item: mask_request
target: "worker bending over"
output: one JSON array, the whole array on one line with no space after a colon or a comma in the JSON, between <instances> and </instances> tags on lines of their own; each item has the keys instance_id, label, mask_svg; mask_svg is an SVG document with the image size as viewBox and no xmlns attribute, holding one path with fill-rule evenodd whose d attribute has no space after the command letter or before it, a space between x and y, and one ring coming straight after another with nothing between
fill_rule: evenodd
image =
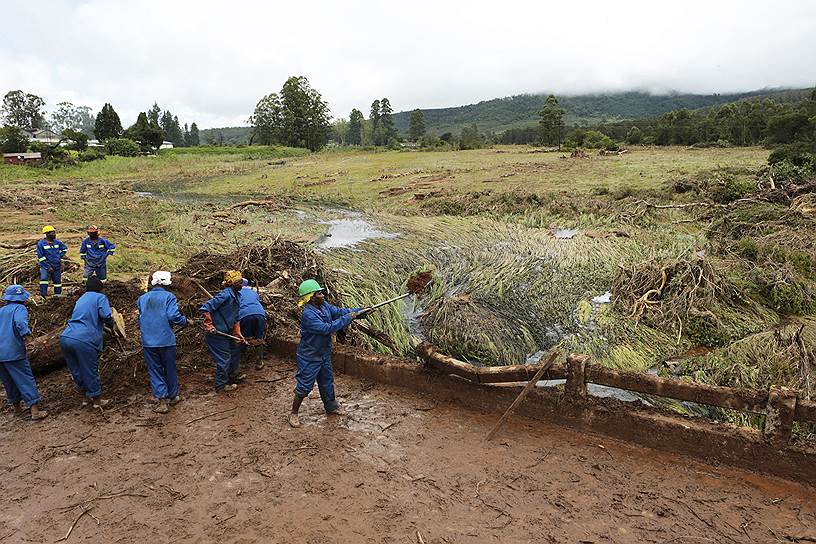
<instances>
[{"instance_id":1,"label":"worker bending over","mask_svg":"<svg viewBox=\"0 0 816 544\"><path fill-rule=\"evenodd\" d=\"M113 327L112 311L108 299L102 292L104 287L100 279L91 276L86 283L86 292L77 300L67 326L60 338L62 352L78 392L85 395L81 406L87 406L89 398L95 408L102 408L111 401L101 399L102 392L99 374L98 356L103 350L104 326Z\"/></svg>"},{"instance_id":2,"label":"worker bending over","mask_svg":"<svg viewBox=\"0 0 816 544\"><path fill-rule=\"evenodd\" d=\"M36 252L40 269L40 275L39 288L41 296L46 297L47 295L49 282L53 283L54 294L58 295L62 293L62 284L61 280L62 266L62 260L68 251L68 247L62 242L56 239L56 230L52 225L47 225L41 230L45 237L37 243Z\"/></svg>"},{"instance_id":3,"label":"worker bending over","mask_svg":"<svg viewBox=\"0 0 816 544\"><path fill-rule=\"evenodd\" d=\"M238 270L227 271L222 286L225 288L199 308L204 317L205 339L208 350L212 357L216 368L215 373L215 391L218 393L235 390L237 386L236 382L243 378L240 374L240 352L242 345L247 343L242 335L239 318L241 290L243 285L242 276Z\"/></svg>"},{"instance_id":4,"label":"worker bending over","mask_svg":"<svg viewBox=\"0 0 816 544\"><path fill-rule=\"evenodd\" d=\"M41 401L27 355L33 340L28 321L28 311L25 305L31 296L21 285L11 285L4 291L3 300L7 302L0 310L0 379L5 389L7 402L21 412L23 411L22 403L28 406L32 420L43 419L48 415L47 411L38 409Z\"/></svg>"},{"instance_id":5,"label":"worker bending over","mask_svg":"<svg viewBox=\"0 0 816 544\"><path fill-rule=\"evenodd\" d=\"M259 345L263 343L265 338L266 318L266 312L260 300L258 292L249 287L249 281L245 277L243 280L240 298L239 320L242 334L251 345ZM262 357L255 365L256 370L262 369L264 364ZM243 346L242 351L246 348Z\"/></svg>"},{"instance_id":6,"label":"worker bending over","mask_svg":"<svg viewBox=\"0 0 816 544\"><path fill-rule=\"evenodd\" d=\"M155 411L159 413L168 413L169 405L173 405L180 401L176 362L176 337L172 326L186 327L188 321L180 312L176 296L169 292L164 288L171 285L171 272L159 271L152 274L151 289L137 300L142 345L153 397L157 404Z\"/></svg>"},{"instance_id":7,"label":"worker bending over","mask_svg":"<svg viewBox=\"0 0 816 544\"><path fill-rule=\"evenodd\" d=\"M293 404L288 420L291 427L300 427L298 412L303 400L311 393L316 380L325 411L329 414L344 416L345 412L335 399L331 354L332 350L332 335L348 326L353 319L366 317L372 310L371 308L341 309L326 302L324 293L317 281L310 279L301 283L298 290L299 300L298 305L302 310L300 338L296 353L297 370Z\"/></svg>"},{"instance_id":8,"label":"worker bending over","mask_svg":"<svg viewBox=\"0 0 816 544\"><path fill-rule=\"evenodd\" d=\"M84 262L84 278L86 279L95 274L102 282L107 282L107 268L106 264L107 258L114 255L116 246L109 241L99 236L99 228L95 225L91 225L87 227L88 237L83 240L80 249L80 256Z\"/></svg>"}]
</instances>

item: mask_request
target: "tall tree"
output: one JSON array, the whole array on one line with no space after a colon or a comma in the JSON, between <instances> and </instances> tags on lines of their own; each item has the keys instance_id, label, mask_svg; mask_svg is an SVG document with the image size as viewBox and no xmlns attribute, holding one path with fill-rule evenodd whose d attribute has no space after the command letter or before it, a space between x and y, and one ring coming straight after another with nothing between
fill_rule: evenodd
<instances>
[{"instance_id":1,"label":"tall tree","mask_svg":"<svg viewBox=\"0 0 816 544\"><path fill-rule=\"evenodd\" d=\"M120 119L118 115L109 103L105 103L102 109L97 115L94 127L94 135L100 142L110 138L116 138L120 136L123 131Z\"/></svg>"},{"instance_id":2,"label":"tall tree","mask_svg":"<svg viewBox=\"0 0 816 544\"><path fill-rule=\"evenodd\" d=\"M381 112L380 100L376 100L371 104L369 122L372 139L372 143L377 146L382 145L382 132L380 124Z\"/></svg>"},{"instance_id":3,"label":"tall tree","mask_svg":"<svg viewBox=\"0 0 816 544\"><path fill-rule=\"evenodd\" d=\"M398 133L394 125L394 122L392 116L393 111L388 98L383 98L380 102L380 123L382 127L382 134L383 140L381 145L387 145L391 139L395 139L397 137Z\"/></svg>"},{"instance_id":4,"label":"tall tree","mask_svg":"<svg viewBox=\"0 0 816 544\"><path fill-rule=\"evenodd\" d=\"M194 121L190 126L190 131L189 146L200 146L200 139L199 130L196 123Z\"/></svg>"},{"instance_id":5,"label":"tall tree","mask_svg":"<svg viewBox=\"0 0 816 544\"><path fill-rule=\"evenodd\" d=\"M296 147L304 147L316 152L327 143L330 130L330 120L328 106L323 100L319 92L312 88L306 78L292 76L285 82L279 94L273 93L262 98L257 105L254 113L250 120L255 130L255 136L261 144L276 143Z\"/></svg>"},{"instance_id":6,"label":"tall tree","mask_svg":"<svg viewBox=\"0 0 816 544\"><path fill-rule=\"evenodd\" d=\"M362 113L355 108L351 112L349 118L348 132L347 141L349 145L361 145L363 141L363 129L364 117Z\"/></svg>"},{"instance_id":7,"label":"tall tree","mask_svg":"<svg viewBox=\"0 0 816 544\"><path fill-rule=\"evenodd\" d=\"M151 151L156 150L162 145L165 135L161 128L149 122L145 112L140 112L137 119L136 123L127 129L125 136L139 143L143 151Z\"/></svg>"},{"instance_id":8,"label":"tall tree","mask_svg":"<svg viewBox=\"0 0 816 544\"><path fill-rule=\"evenodd\" d=\"M147 118L149 122L156 126L160 126L160 122L161 110L157 103L155 100L153 106L148 110L147 114Z\"/></svg>"},{"instance_id":9,"label":"tall tree","mask_svg":"<svg viewBox=\"0 0 816 544\"><path fill-rule=\"evenodd\" d=\"M409 135L410 139L415 142L419 140L425 134L426 130L424 119L424 115L420 109L416 109L410 114Z\"/></svg>"},{"instance_id":10,"label":"tall tree","mask_svg":"<svg viewBox=\"0 0 816 544\"><path fill-rule=\"evenodd\" d=\"M27 130L31 130L44 128L45 124L45 119L43 110L45 103L43 99L38 96L26 93L21 90L9 91L4 97L2 106L0 112L6 124Z\"/></svg>"},{"instance_id":11,"label":"tall tree","mask_svg":"<svg viewBox=\"0 0 816 544\"><path fill-rule=\"evenodd\" d=\"M183 127L183 136L184 144L187 148L191 146L190 141L190 134L188 126L186 122Z\"/></svg>"},{"instance_id":12,"label":"tall tree","mask_svg":"<svg viewBox=\"0 0 816 544\"><path fill-rule=\"evenodd\" d=\"M557 98L552 94L548 96L543 109L538 114L541 118L539 122L542 143L546 145L557 145L560 147L563 137L564 123L563 119L564 111L558 104Z\"/></svg>"},{"instance_id":13,"label":"tall tree","mask_svg":"<svg viewBox=\"0 0 816 544\"><path fill-rule=\"evenodd\" d=\"M349 121L343 118L335 120L332 124L332 139L337 142L338 145L345 145L348 143L349 125Z\"/></svg>"}]
</instances>

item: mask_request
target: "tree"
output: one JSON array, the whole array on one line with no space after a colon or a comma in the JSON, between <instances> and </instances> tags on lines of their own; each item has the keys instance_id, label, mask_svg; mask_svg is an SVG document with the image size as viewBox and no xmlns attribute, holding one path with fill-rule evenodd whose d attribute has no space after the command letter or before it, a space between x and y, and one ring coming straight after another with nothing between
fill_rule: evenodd
<instances>
[{"instance_id":1,"label":"tree","mask_svg":"<svg viewBox=\"0 0 816 544\"><path fill-rule=\"evenodd\" d=\"M148 110L147 114L147 118L150 123L156 126L160 126L160 122L161 110L157 103L155 100L153 106Z\"/></svg>"},{"instance_id":2,"label":"tree","mask_svg":"<svg viewBox=\"0 0 816 544\"><path fill-rule=\"evenodd\" d=\"M44 129L45 121L43 108L45 104L44 100L38 96L26 93L21 90L9 91L5 96L0 111L7 125L15 126L27 130Z\"/></svg>"},{"instance_id":3,"label":"tree","mask_svg":"<svg viewBox=\"0 0 816 544\"><path fill-rule=\"evenodd\" d=\"M383 145L384 135L381 129L380 120L381 116L380 109L380 100L376 100L371 104L369 120L371 135L373 145L378 146Z\"/></svg>"},{"instance_id":4,"label":"tree","mask_svg":"<svg viewBox=\"0 0 816 544\"><path fill-rule=\"evenodd\" d=\"M348 141L349 123L345 118L341 118L334 121L331 126L331 138L339 145L346 145Z\"/></svg>"},{"instance_id":5,"label":"tree","mask_svg":"<svg viewBox=\"0 0 816 544\"><path fill-rule=\"evenodd\" d=\"M67 128L62 131L62 135L67 139L73 142L73 148L79 151L84 151L88 146L88 136L82 132L71 128Z\"/></svg>"},{"instance_id":6,"label":"tree","mask_svg":"<svg viewBox=\"0 0 816 544\"><path fill-rule=\"evenodd\" d=\"M140 146L134 141L127 138L110 138L105 143L106 152L110 155L126 156L127 157L140 155Z\"/></svg>"},{"instance_id":7,"label":"tree","mask_svg":"<svg viewBox=\"0 0 816 544\"><path fill-rule=\"evenodd\" d=\"M421 110L417 109L410 114L409 136L412 141L418 141L425 133L426 129L424 121L424 115Z\"/></svg>"},{"instance_id":8,"label":"tree","mask_svg":"<svg viewBox=\"0 0 816 544\"><path fill-rule=\"evenodd\" d=\"M157 127L157 125L164 133L164 137L176 146L184 146L184 141L183 134L179 124L178 117L173 115L168 109L162 114L158 125L151 123L152 126Z\"/></svg>"},{"instance_id":9,"label":"tree","mask_svg":"<svg viewBox=\"0 0 816 544\"><path fill-rule=\"evenodd\" d=\"M0 152L7 153L16 153L25 152L28 148L30 141L23 131L19 127L7 125L0 129Z\"/></svg>"},{"instance_id":10,"label":"tree","mask_svg":"<svg viewBox=\"0 0 816 544\"><path fill-rule=\"evenodd\" d=\"M637 126L632 126L628 132L626 136L626 143L628 144L635 145L640 143L642 139L642 132Z\"/></svg>"},{"instance_id":11,"label":"tree","mask_svg":"<svg viewBox=\"0 0 816 544\"><path fill-rule=\"evenodd\" d=\"M350 145L361 145L363 141L363 129L364 117L362 113L355 108L351 112L349 117L348 128L347 143Z\"/></svg>"},{"instance_id":12,"label":"tree","mask_svg":"<svg viewBox=\"0 0 816 544\"><path fill-rule=\"evenodd\" d=\"M149 152L157 149L162 145L165 136L164 132L161 128L150 123L145 112L141 112L138 116L135 124L128 128L125 133L125 137L135 141L140 144L142 151Z\"/></svg>"},{"instance_id":13,"label":"tree","mask_svg":"<svg viewBox=\"0 0 816 544\"><path fill-rule=\"evenodd\" d=\"M96 118L94 129L94 134L97 139L102 142L110 138L117 138L121 135L123 131L120 119L118 115L109 103L105 103L103 107Z\"/></svg>"},{"instance_id":14,"label":"tree","mask_svg":"<svg viewBox=\"0 0 816 544\"><path fill-rule=\"evenodd\" d=\"M255 130L255 136L260 143L267 145L273 143L296 147L304 147L316 152L326 144L331 127L328 105L324 102L320 93L311 87L307 78L292 76L285 82L279 94L273 93L262 98L257 105L254 113L250 120Z\"/></svg>"},{"instance_id":15,"label":"tree","mask_svg":"<svg viewBox=\"0 0 816 544\"><path fill-rule=\"evenodd\" d=\"M380 102L380 124L382 128L382 136L383 140L381 145L387 145L392 139L396 139L398 133L394 125L394 122L392 116L393 111L390 105L390 101L386 98L383 98Z\"/></svg>"},{"instance_id":16,"label":"tree","mask_svg":"<svg viewBox=\"0 0 816 544\"><path fill-rule=\"evenodd\" d=\"M564 125L563 116L565 112L558 104L557 98L552 94L547 97L544 108L537 114L541 117L539 124L541 132L541 143L547 145L556 145L560 147L562 141Z\"/></svg>"},{"instance_id":17,"label":"tree","mask_svg":"<svg viewBox=\"0 0 816 544\"><path fill-rule=\"evenodd\" d=\"M460 137L460 149L465 150L469 150L482 148L484 145L484 139L482 135L479 131L477 125L475 123L469 127L463 127Z\"/></svg>"},{"instance_id":18,"label":"tree","mask_svg":"<svg viewBox=\"0 0 816 544\"><path fill-rule=\"evenodd\" d=\"M190 134L188 146L200 146L200 139L199 130L196 123L194 121L190 126Z\"/></svg>"},{"instance_id":19,"label":"tree","mask_svg":"<svg viewBox=\"0 0 816 544\"><path fill-rule=\"evenodd\" d=\"M50 128L57 133L62 133L68 129L84 132L88 130L93 134L93 119L90 108L85 106L78 107L69 102L59 102L55 111L51 113Z\"/></svg>"}]
</instances>

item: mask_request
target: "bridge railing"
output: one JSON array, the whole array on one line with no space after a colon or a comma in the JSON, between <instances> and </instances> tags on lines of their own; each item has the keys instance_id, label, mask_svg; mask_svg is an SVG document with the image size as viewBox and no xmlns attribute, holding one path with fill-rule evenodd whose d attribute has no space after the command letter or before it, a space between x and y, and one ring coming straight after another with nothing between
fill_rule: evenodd
<instances>
[{"instance_id":1,"label":"bridge railing","mask_svg":"<svg viewBox=\"0 0 816 544\"><path fill-rule=\"evenodd\" d=\"M782 446L790 443L794 422L816 423L816 402L802 398L797 390L774 386L767 391L706 385L683 379L661 377L638 372L617 370L590 363L589 355L569 354L564 363L554 363L544 375L544 379L565 379L564 394L567 401L580 402L587 398L587 384L595 384L643 394L713 406L765 416L763 431L764 438L772 444ZM488 384L529 381L539 369L541 365L521 365L490 367L479 367L448 356L438 351L430 344L424 343L417 347L417 352L425 362L441 370L467 379L475 383Z\"/></svg>"}]
</instances>

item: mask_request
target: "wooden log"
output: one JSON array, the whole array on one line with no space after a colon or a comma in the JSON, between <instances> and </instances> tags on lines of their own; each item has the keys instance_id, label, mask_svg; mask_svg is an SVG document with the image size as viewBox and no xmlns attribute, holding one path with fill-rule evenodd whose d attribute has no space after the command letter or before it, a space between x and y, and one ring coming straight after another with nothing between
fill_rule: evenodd
<instances>
[{"instance_id":1,"label":"wooden log","mask_svg":"<svg viewBox=\"0 0 816 544\"><path fill-rule=\"evenodd\" d=\"M33 342L32 350L29 354L29 359L32 369L36 374L47 370L51 368L64 365L64 361L59 338L63 328L59 328L44 335L36 337Z\"/></svg>"},{"instance_id":2,"label":"wooden log","mask_svg":"<svg viewBox=\"0 0 816 544\"><path fill-rule=\"evenodd\" d=\"M647 394L720 407L756 413L764 415L769 396L768 392L762 391L713 386L672 378L665 378L637 372L615 370L591 364L586 368L586 382Z\"/></svg>"},{"instance_id":3,"label":"wooden log","mask_svg":"<svg viewBox=\"0 0 816 544\"><path fill-rule=\"evenodd\" d=\"M424 342L417 346L416 351L429 365L442 371L448 374L453 374L467 379L475 383L479 383L479 378L477 368L473 365L458 360L438 352L434 348L431 344Z\"/></svg>"},{"instance_id":4,"label":"wooden log","mask_svg":"<svg viewBox=\"0 0 816 544\"><path fill-rule=\"evenodd\" d=\"M537 383L550 366L552 365L559 352L556 348L552 353L544 365L543 364L502 416L486 437L487 442L491 440L499 430L506 419L512 414L515 409L535 387Z\"/></svg>"},{"instance_id":5,"label":"wooden log","mask_svg":"<svg viewBox=\"0 0 816 544\"><path fill-rule=\"evenodd\" d=\"M816 423L816 401L812 401L800 399L796 406L794 414L794 419L798 421Z\"/></svg>"},{"instance_id":6,"label":"wooden log","mask_svg":"<svg viewBox=\"0 0 816 544\"><path fill-rule=\"evenodd\" d=\"M479 383L483 383L487 384L494 383L521 382L525 382L529 381L542 365L508 365L504 366L485 367L476 369L479 379ZM554 363L547 372L544 379L562 379L566 378L566 371L563 363Z\"/></svg>"}]
</instances>

